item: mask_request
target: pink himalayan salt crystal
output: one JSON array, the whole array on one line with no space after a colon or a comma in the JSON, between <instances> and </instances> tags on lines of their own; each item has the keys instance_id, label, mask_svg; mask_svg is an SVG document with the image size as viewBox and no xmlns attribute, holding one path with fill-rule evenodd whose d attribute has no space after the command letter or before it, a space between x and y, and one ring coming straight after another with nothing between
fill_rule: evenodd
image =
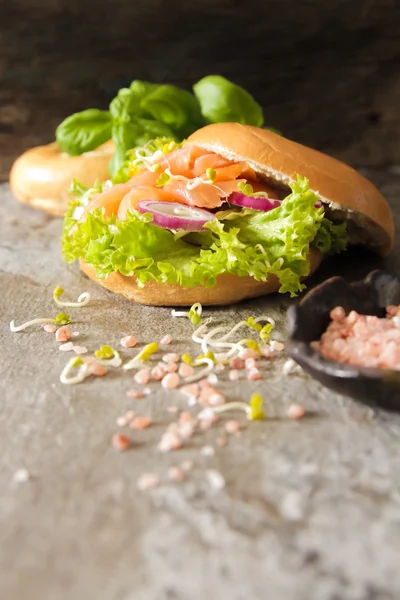
<instances>
[{"instance_id":1,"label":"pink himalayan salt crystal","mask_svg":"<svg viewBox=\"0 0 400 600\"><path fill-rule=\"evenodd\" d=\"M181 463L181 467L183 471L189 471L193 468L194 464L195 463L191 460L186 460Z\"/></svg>"},{"instance_id":2,"label":"pink himalayan salt crystal","mask_svg":"<svg viewBox=\"0 0 400 600\"><path fill-rule=\"evenodd\" d=\"M118 426L124 427L125 426L135 417L135 412L131 410L129 410L122 416L118 418L116 422Z\"/></svg>"},{"instance_id":3,"label":"pink himalayan salt crystal","mask_svg":"<svg viewBox=\"0 0 400 600\"><path fill-rule=\"evenodd\" d=\"M343 307L339 306L338 306L331 310L330 314L330 318L335 321L341 320L345 318L345 312Z\"/></svg>"},{"instance_id":4,"label":"pink himalayan salt crystal","mask_svg":"<svg viewBox=\"0 0 400 600\"><path fill-rule=\"evenodd\" d=\"M126 436L122 434L118 433L117 433L113 435L112 440L112 444L115 450L120 451L125 451L129 449L131 445L131 440Z\"/></svg>"},{"instance_id":5,"label":"pink himalayan salt crystal","mask_svg":"<svg viewBox=\"0 0 400 600\"><path fill-rule=\"evenodd\" d=\"M216 439L216 443L218 447L225 447L227 443L227 439L223 437L217 437Z\"/></svg>"},{"instance_id":6,"label":"pink himalayan salt crystal","mask_svg":"<svg viewBox=\"0 0 400 600\"><path fill-rule=\"evenodd\" d=\"M71 342L64 342L66 343L61 343L58 349L61 351L66 352L72 351L73 349L73 343Z\"/></svg>"},{"instance_id":7,"label":"pink himalayan salt crystal","mask_svg":"<svg viewBox=\"0 0 400 600\"><path fill-rule=\"evenodd\" d=\"M248 371L249 370L256 367L256 360L253 358L249 358L245 360L245 367Z\"/></svg>"},{"instance_id":8,"label":"pink himalayan salt crystal","mask_svg":"<svg viewBox=\"0 0 400 600\"><path fill-rule=\"evenodd\" d=\"M149 381L150 377L150 369L146 367L146 368L141 369L135 374L134 379L138 384L146 385Z\"/></svg>"},{"instance_id":9,"label":"pink himalayan salt crystal","mask_svg":"<svg viewBox=\"0 0 400 600\"><path fill-rule=\"evenodd\" d=\"M261 348L261 355L265 358L270 358L273 356L273 352L272 348L268 345Z\"/></svg>"},{"instance_id":10,"label":"pink himalayan salt crystal","mask_svg":"<svg viewBox=\"0 0 400 600\"><path fill-rule=\"evenodd\" d=\"M211 419L203 419L199 421L199 428L201 431L205 431L211 429L211 427L215 424L216 420L209 418Z\"/></svg>"},{"instance_id":11,"label":"pink himalayan salt crystal","mask_svg":"<svg viewBox=\"0 0 400 600\"><path fill-rule=\"evenodd\" d=\"M133 430L142 430L148 428L152 423L152 421L150 417L146 415L137 415L131 420L129 424L129 428Z\"/></svg>"},{"instance_id":12,"label":"pink himalayan salt crystal","mask_svg":"<svg viewBox=\"0 0 400 600\"><path fill-rule=\"evenodd\" d=\"M93 356L86 356L88 357L83 357L83 361L88 367L88 372L90 375L99 376L104 376L107 372L105 366L98 362L97 361Z\"/></svg>"},{"instance_id":13,"label":"pink himalayan salt crystal","mask_svg":"<svg viewBox=\"0 0 400 600\"><path fill-rule=\"evenodd\" d=\"M140 391L133 388L128 390L127 389L126 396L129 398L134 399L138 399L143 398L143 393Z\"/></svg>"},{"instance_id":14,"label":"pink himalayan salt crystal","mask_svg":"<svg viewBox=\"0 0 400 600\"><path fill-rule=\"evenodd\" d=\"M192 437L195 431L196 427L196 421L193 421L189 422L185 422L179 425L178 428L178 434L181 438L185 439L188 439Z\"/></svg>"},{"instance_id":15,"label":"pink himalayan salt crystal","mask_svg":"<svg viewBox=\"0 0 400 600\"><path fill-rule=\"evenodd\" d=\"M289 407L287 411L287 413L288 417L294 420L296 420L300 419L304 416L306 411L305 411L304 407L299 404L295 403L292 403Z\"/></svg>"},{"instance_id":16,"label":"pink himalayan salt crystal","mask_svg":"<svg viewBox=\"0 0 400 600\"><path fill-rule=\"evenodd\" d=\"M193 396L197 398L198 397L200 392L199 386L196 382L191 384L187 384L181 387L179 391L185 395L188 396Z\"/></svg>"},{"instance_id":17,"label":"pink himalayan salt crystal","mask_svg":"<svg viewBox=\"0 0 400 600\"><path fill-rule=\"evenodd\" d=\"M255 381L261 379L261 375L260 371L256 368L253 368L249 370L247 378L250 381Z\"/></svg>"},{"instance_id":18,"label":"pink himalayan salt crystal","mask_svg":"<svg viewBox=\"0 0 400 600\"><path fill-rule=\"evenodd\" d=\"M120 340L120 344L125 348L131 348L137 345L137 338L131 335L129 336L125 336Z\"/></svg>"},{"instance_id":19,"label":"pink himalayan salt crystal","mask_svg":"<svg viewBox=\"0 0 400 600\"><path fill-rule=\"evenodd\" d=\"M170 480L175 481L181 481L185 479L186 475L184 471L180 468L176 466L171 466L168 470L168 476Z\"/></svg>"},{"instance_id":20,"label":"pink himalayan salt crystal","mask_svg":"<svg viewBox=\"0 0 400 600\"><path fill-rule=\"evenodd\" d=\"M180 380L179 375L176 373L169 373L164 376L164 377L161 382L162 387L169 390L177 388L179 384Z\"/></svg>"},{"instance_id":21,"label":"pink himalayan salt crystal","mask_svg":"<svg viewBox=\"0 0 400 600\"><path fill-rule=\"evenodd\" d=\"M172 414L176 414L178 411L179 410L177 406L170 406L168 407L167 408L167 412L171 413Z\"/></svg>"},{"instance_id":22,"label":"pink himalayan salt crystal","mask_svg":"<svg viewBox=\"0 0 400 600\"><path fill-rule=\"evenodd\" d=\"M55 336L57 342L67 342L70 338L71 334L70 333L70 329L66 326L62 326L56 331Z\"/></svg>"},{"instance_id":23,"label":"pink himalayan salt crystal","mask_svg":"<svg viewBox=\"0 0 400 600\"><path fill-rule=\"evenodd\" d=\"M171 335L167 334L161 338L160 343L162 345L167 345L171 343L172 341L172 339Z\"/></svg>"},{"instance_id":24,"label":"pink himalayan salt crystal","mask_svg":"<svg viewBox=\"0 0 400 600\"><path fill-rule=\"evenodd\" d=\"M156 487L160 484L160 478L157 474L153 473L145 473L141 475L137 481L137 486L140 491L144 491L155 488Z\"/></svg>"},{"instance_id":25,"label":"pink himalayan salt crystal","mask_svg":"<svg viewBox=\"0 0 400 600\"><path fill-rule=\"evenodd\" d=\"M177 371L178 370L178 366L176 362L172 361L169 361L167 364L167 369L169 373L173 373Z\"/></svg>"},{"instance_id":26,"label":"pink himalayan salt crystal","mask_svg":"<svg viewBox=\"0 0 400 600\"><path fill-rule=\"evenodd\" d=\"M188 411L182 411L179 417L179 423L181 424L185 423L190 422L194 419L193 418L192 414Z\"/></svg>"},{"instance_id":27,"label":"pink himalayan salt crystal","mask_svg":"<svg viewBox=\"0 0 400 600\"><path fill-rule=\"evenodd\" d=\"M225 425L225 429L227 433L232 434L237 432L241 429L241 425L239 421L235 420L228 420Z\"/></svg>"},{"instance_id":28,"label":"pink himalayan salt crystal","mask_svg":"<svg viewBox=\"0 0 400 600\"><path fill-rule=\"evenodd\" d=\"M230 371L228 376L230 381L237 381L239 378L239 371L234 369Z\"/></svg>"},{"instance_id":29,"label":"pink himalayan salt crystal","mask_svg":"<svg viewBox=\"0 0 400 600\"><path fill-rule=\"evenodd\" d=\"M192 376L194 373L194 369L192 366L182 362L179 367L179 368L178 372L181 377L184 378Z\"/></svg>"},{"instance_id":30,"label":"pink himalayan salt crystal","mask_svg":"<svg viewBox=\"0 0 400 600\"><path fill-rule=\"evenodd\" d=\"M259 353L255 350L248 348L243 348L240 352L239 357L243 359L244 361L249 358L253 358L256 359L259 357Z\"/></svg>"},{"instance_id":31,"label":"pink himalayan salt crystal","mask_svg":"<svg viewBox=\"0 0 400 600\"><path fill-rule=\"evenodd\" d=\"M278 341L273 340L270 342L270 346L274 352L280 352L284 350L284 345L283 343Z\"/></svg>"},{"instance_id":32,"label":"pink himalayan salt crystal","mask_svg":"<svg viewBox=\"0 0 400 600\"><path fill-rule=\"evenodd\" d=\"M79 355L86 354L88 350L87 349L86 347L82 346L76 346L74 345L72 349L77 355Z\"/></svg>"},{"instance_id":33,"label":"pink himalayan salt crystal","mask_svg":"<svg viewBox=\"0 0 400 600\"><path fill-rule=\"evenodd\" d=\"M161 381L165 375L166 374L166 370L160 365L156 365L151 371L151 379L157 381Z\"/></svg>"},{"instance_id":34,"label":"pink himalayan salt crystal","mask_svg":"<svg viewBox=\"0 0 400 600\"><path fill-rule=\"evenodd\" d=\"M209 401L212 396L219 393L219 391L215 388L213 386L209 385L210 386L206 386L201 389L200 394L200 401L203 406L207 406L209 405Z\"/></svg>"},{"instance_id":35,"label":"pink himalayan salt crystal","mask_svg":"<svg viewBox=\"0 0 400 600\"><path fill-rule=\"evenodd\" d=\"M178 354L174 353L166 353L162 358L162 359L165 363L174 362L178 362L180 358L180 357Z\"/></svg>"},{"instance_id":36,"label":"pink himalayan salt crystal","mask_svg":"<svg viewBox=\"0 0 400 600\"><path fill-rule=\"evenodd\" d=\"M44 323L43 326L44 331L48 333L55 333L57 330L57 328L55 324L49 323Z\"/></svg>"},{"instance_id":37,"label":"pink himalayan salt crystal","mask_svg":"<svg viewBox=\"0 0 400 600\"><path fill-rule=\"evenodd\" d=\"M164 453L168 452L172 450L179 450L182 446L182 440L180 436L176 432L172 431L166 431L163 435L158 445L158 450Z\"/></svg>"},{"instance_id":38,"label":"pink himalayan salt crystal","mask_svg":"<svg viewBox=\"0 0 400 600\"><path fill-rule=\"evenodd\" d=\"M216 406L224 404L226 401L226 399L224 395L218 392L217 392L215 393L214 393L209 397L208 402L210 406Z\"/></svg>"},{"instance_id":39,"label":"pink himalayan salt crystal","mask_svg":"<svg viewBox=\"0 0 400 600\"><path fill-rule=\"evenodd\" d=\"M201 455L207 457L214 456L215 454L215 449L210 445L205 445L207 446L203 446L200 450Z\"/></svg>"},{"instance_id":40,"label":"pink himalayan salt crystal","mask_svg":"<svg viewBox=\"0 0 400 600\"><path fill-rule=\"evenodd\" d=\"M236 357L231 360L229 365L231 369L243 369L245 365L245 361L242 358Z\"/></svg>"}]
</instances>

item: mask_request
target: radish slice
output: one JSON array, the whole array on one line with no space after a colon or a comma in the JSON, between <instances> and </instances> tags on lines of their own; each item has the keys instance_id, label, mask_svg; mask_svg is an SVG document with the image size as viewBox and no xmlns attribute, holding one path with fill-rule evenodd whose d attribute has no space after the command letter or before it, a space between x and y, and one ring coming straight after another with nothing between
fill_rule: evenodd
<instances>
[{"instance_id":1,"label":"radish slice","mask_svg":"<svg viewBox=\"0 0 400 600\"><path fill-rule=\"evenodd\" d=\"M138 203L137 208L140 213L151 213L153 216L153 223L164 228L175 230L181 229L189 231L196 231L201 230L206 223L216 218L214 214L208 211L202 209L190 207L179 203L169 202L161 202L150 200L143 200Z\"/></svg>"},{"instance_id":2,"label":"radish slice","mask_svg":"<svg viewBox=\"0 0 400 600\"><path fill-rule=\"evenodd\" d=\"M234 192L228 197L228 202L235 205L256 210L265 211L269 211L274 209L280 206L281 202L279 200L267 198L262 196L248 196L242 193L238 192Z\"/></svg>"}]
</instances>

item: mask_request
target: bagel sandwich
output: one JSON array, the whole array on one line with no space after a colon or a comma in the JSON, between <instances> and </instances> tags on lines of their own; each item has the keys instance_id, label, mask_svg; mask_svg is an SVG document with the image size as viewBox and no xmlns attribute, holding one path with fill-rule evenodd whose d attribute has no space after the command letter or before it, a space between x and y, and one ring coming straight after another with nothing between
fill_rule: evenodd
<instances>
[{"instance_id":1,"label":"bagel sandwich","mask_svg":"<svg viewBox=\"0 0 400 600\"><path fill-rule=\"evenodd\" d=\"M93 188L75 187L79 193L65 217L62 244L65 261L78 260L82 270L88 277L121 296L141 304L165 306L184 306L199 302L204 305L225 305L274 292L297 294L305 287L304 280L315 271L325 256L344 251L350 245L363 245L384 256L392 250L394 239L393 217L387 202L373 184L352 168L335 159L264 129L237 123L218 123L201 128L180 144L163 139L155 140L143 147L132 150L124 167L124 178L114 185L108 182Z\"/></svg>"}]
</instances>

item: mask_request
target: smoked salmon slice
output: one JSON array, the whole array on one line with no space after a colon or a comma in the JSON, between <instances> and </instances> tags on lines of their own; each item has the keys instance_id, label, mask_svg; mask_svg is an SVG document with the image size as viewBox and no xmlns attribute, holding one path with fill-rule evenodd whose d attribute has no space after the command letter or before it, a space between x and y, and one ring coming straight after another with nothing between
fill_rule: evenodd
<instances>
[{"instance_id":1,"label":"smoked salmon slice","mask_svg":"<svg viewBox=\"0 0 400 600\"><path fill-rule=\"evenodd\" d=\"M117 214L119 220L124 220L127 216L127 212L132 209L136 209L139 201L146 200L153 200L161 202L175 202L178 200L173 196L164 188L160 188L149 186L140 186L136 187L132 187L130 191L123 198L119 206Z\"/></svg>"}]
</instances>

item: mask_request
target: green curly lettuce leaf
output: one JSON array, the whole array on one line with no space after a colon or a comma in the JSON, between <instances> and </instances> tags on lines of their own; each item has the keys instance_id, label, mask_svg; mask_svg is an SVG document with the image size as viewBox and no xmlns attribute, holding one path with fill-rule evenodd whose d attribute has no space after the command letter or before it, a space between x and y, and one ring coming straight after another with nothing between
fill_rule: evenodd
<instances>
[{"instance_id":1,"label":"green curly lettuce leaf","mask_svg":"<svg viewBox=\"0 0 400 600\"><path fill-rule=\"evenodd\" d=\"M117 221L116 217L105 218L100 209L88 213L84 221L77 222L72 218L74 206L66 216L62 243L64 258L70 262L79 258L94 266L97 276L102 280L115 271L128 276L135 275L140 286L151 280L161 283L178 284L188 288L198 285L213 286L218 276L225 273L252 277L259 281L266 281L269 275L275 274L280 282L280 293L289 292L293 297L305 287L300 280L309 273L308 253L311 247L316 247L326 252L339 251L345 247L346 240L345 225L334 225L325 218L323 208L315 205L320 198L309 189L307 180L300 177L292 186L292 192L278 208L268 212L234 209L217 213L216 218L207 224L204 231L181 235L153 224L151 213L142 215L132 209L124 221Z\"/></svg>"}]
</instances>

